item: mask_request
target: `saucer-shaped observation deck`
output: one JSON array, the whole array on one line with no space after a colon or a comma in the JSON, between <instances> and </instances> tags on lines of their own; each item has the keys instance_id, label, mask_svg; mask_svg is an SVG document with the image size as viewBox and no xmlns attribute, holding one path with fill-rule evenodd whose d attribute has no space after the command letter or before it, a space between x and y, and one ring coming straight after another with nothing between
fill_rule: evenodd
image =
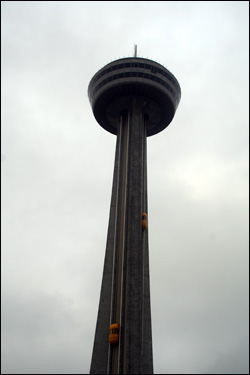
<instances>
[{"instance_id":1,"label":"saucer-shaped observation deck","mask_svg":"<svg viewBox=\"0 0 250 375\"><path fill-rule=\"evenodd\" d=\"M176 78L163 66L151 60L138 57L130 57L116 60L106 65L95 74L89 83L88 94L95 118L102 127L113 134L117 134L117 128L121 112L125 110L133 110L135 103L135 97L141 111L146 117L147 136L154 135L161 131L169 125L173 118L181 97L181 91L180 86Z\"/></svg>"}]
</instances>

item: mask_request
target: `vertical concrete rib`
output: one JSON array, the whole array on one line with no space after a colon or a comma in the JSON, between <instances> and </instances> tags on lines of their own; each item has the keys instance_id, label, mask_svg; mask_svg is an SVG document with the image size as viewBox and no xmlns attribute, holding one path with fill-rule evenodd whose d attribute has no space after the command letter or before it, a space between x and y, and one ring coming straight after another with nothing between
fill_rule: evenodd
<instances>
[{"instance_id":1,"label":"vertical concrete rib","mask_svg":"<svg viewBox=\"0 0 250 375\"><path fill-rule=\"evenodd\" d=\"M143 297L143 301L142 338L143 346L142 351L141 374L153 374L153 361L152 338L151 313L150 294L150 283L149 260L149 255L148 236L149 230L143 231ZM147 181L147 139L146 134L147 122L147 118L148 117L144 118L145 124L144 151L144 169L143 167L144 174L143 178L144 184L144 196L143 200L144 204L144 209L147 214L149 214L148 209Z\"/></svg>"},{"instance_id":2,"label":"vertical concrete rib","mask_svg":"<svg viewBox=\"0 0 250 375\"><path fill-rule=\"evenodd\" d=\"M116 233L117 209L118 195L119 189L118 182L119 164L120 160L119 156L120 152L120 136L117 137L115 160L112 193L111 200L109 222L105 256L100 297L98 312L95 335L92 356L90 370L90 374L102 374L107 373L109 353L109 347L108 338L110 321L111 311L112 287L112 280L114 268L114 254Z\"/></svg>"},{"instance_id":3,"label":"vertical concrete rib","mask_svg":"<svg viewBox=\"0 0 250 375\"><path fill-rule=\"evenodd\" d=\"M150 298L149 284L144 283L146 279L149 279L148 269L145 265L145 254L148 250L147 248L148 244L147 239L147 231L142 232L141 218L142 212L147 212L146 167L146 133L144 117L142 108L144 103L135 97L130 119L131 125L129 164L128 191L128 204L127 208L128 216L128 229L127 238L128 242L127 255L127 284L126 305L127 309L126 322L126 332L127 336L126 343L126 367L123 373L132 374L142 374L145 367L142 363L147 363L148 373L153 373L152 354L148 358L144 355L152 352L152 341L146 342L145 337L147 340L151 336L151 322L149 327L145 327L145 321L150 321L150 314L148 317L148 309L145 309L144 297ZM150 333L145 335L145 331Z\"/></svg>"},{"instance_id":4,"label":"vertical concrete rib","mask_svg":"<svg viewBox=\"0 0 250 375\"><path fill-rule=\"evenodd\" d=\"M129 129L129 124L127 111L121 115L120 122L120 130L119 135L120 141L120 145L118 183L117 221L117 225L115 247L114 279L114 285L113 289L111 315L111 323L119 323L121 327L122 303L123 277L125 243L126 233L126 212L127 190L128 160ZM122 342L120 337L120 346L114 345L110 347L110 353L108 373L114 374L119 373L119 362L122 355Z\"/></svg>"}]
</instances>

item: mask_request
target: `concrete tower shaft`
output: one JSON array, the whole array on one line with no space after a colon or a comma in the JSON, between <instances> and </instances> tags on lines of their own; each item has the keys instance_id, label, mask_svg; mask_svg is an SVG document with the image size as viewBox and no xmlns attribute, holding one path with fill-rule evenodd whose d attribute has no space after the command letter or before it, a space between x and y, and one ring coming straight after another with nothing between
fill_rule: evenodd
<instances>
[{"instance_id":1,"label":"concrete tower shaft","mask_svg":"<svg viewBox=\"0 0 250 375\"><path fill-rule=\"evenodd\" d=\"M90 374L153 374L152 338L150 296L148 240L148 231L142 224L142 213L148 213L147 192L147 136L155 134L162 130L171 122L180 99L180 87L174 76L164 67L150 60L135 57L114 61L97 72L90 82L88 92L94 115L101 126L110 132L117 135L115 162L106 251L96 329L90 370ZM109 326L114 323L119 324L119 340L117 344L110 344L108 339L109 335Z\"/></svg>"}]
</instances>

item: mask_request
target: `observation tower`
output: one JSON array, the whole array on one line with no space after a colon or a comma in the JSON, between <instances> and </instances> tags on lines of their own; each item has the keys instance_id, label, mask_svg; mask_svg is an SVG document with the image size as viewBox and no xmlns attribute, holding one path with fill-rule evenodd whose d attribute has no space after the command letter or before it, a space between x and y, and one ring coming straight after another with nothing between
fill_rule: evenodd
<instances>
[{"instance_id":1,"label":"observation tower","mask_svg":"<svg viewBox=\"0 0 250 375\"><path fill-rule=\"evenodd\" d=\"M154 61L136 56L136 51L135 56L116 60L106 65L94 75L89 84L88 93L94 116L97 121L104 129L117 136L111 203L106 248L98 314L90 370L90 374L153 374L153 368L149 267L148 238L147 169L147 148L146 143L147 137L159 133L169 125L173 118L181 97L180 85L174 76L165 67Z\"/></svg>"}]
</instances>

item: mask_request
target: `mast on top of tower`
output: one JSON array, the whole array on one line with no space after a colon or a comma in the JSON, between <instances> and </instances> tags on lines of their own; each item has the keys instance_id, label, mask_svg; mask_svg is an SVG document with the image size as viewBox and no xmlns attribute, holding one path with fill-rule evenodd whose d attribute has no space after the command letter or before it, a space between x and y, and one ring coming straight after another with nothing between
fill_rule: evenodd
<instances>
[{"instance_id":1,"label":"mast on top of tower","mask_svg":"<svg viewBox=\"0 0 250 375\"><path fill-rule=\"evenodd\" d=\"M137 57L137 46L135 43L134 48L134 57Z\"/></svg>"}]
</instances>

